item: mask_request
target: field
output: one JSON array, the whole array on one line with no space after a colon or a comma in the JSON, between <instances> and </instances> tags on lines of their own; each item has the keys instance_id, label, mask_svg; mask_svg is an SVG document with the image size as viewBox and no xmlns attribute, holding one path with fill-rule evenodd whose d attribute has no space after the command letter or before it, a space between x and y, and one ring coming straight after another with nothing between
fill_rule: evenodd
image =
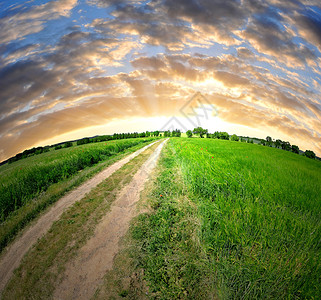
<instances>
[{"instance_id":1,"label":"field","mask_svg":"<svg viewBox=\"0 0 321 300\"><path fill-rule=\"evenodd\" d=\"M64 149L54 150L34 156L26 158L11 164L7 164L0 167L0 222L2 226L0 228L0 251L4 248L17 232L38 215L43 210L58 199L67 191L75 187L107 165L122 157L123 154L134 151L155 139L151 138L137 138L133 139L119 140L75 146ZM106 162L100 166L96 165L100 162Z\"/></svg>"},{"instance_id":2,"label":"field","mask_svg":"<svg viewBox=\"0 0 321 300\"><path fill-rule=\"evenodd\" d=\"M212 298L227 299L318 299L321 294L321 183L320 179L321 169L320 162L278 149L237 142L194 138L172 138L163 151L154 183L147 200L151 212L139 215L131 228L131 236L136 245L132 255L136 265L143 270L150 290L155 297L170 299L179 298L202 299Z\"/></svg>"},{"instance_id":3,"label":"field","mask_svg":"<svg viewBox=\"0 0 321 300\"><path fill-rule=\"evenodd\" d=\"M129 230L121 243L121 249L114 260L113 269L107 272L95 293L94 299L122 298L137 299L303 299L319 299L321 294L321 165L319 161L279 149L252 144L224 140L180 137L169 139L161 153L158 165L141 195L140 207L142 212L133 219ZM127 154L133 152L154 140L154 138L120 140L84 145L44 153L0 167L1 181L0 202L3 220L0 229L1 249L13 239L19 230L65 193ZM126 186L158 145L153 145L121 168L68 209L43 237L31 248L14 274L3 295L5 299L33 298L38 299L51 298L68 265L95 232L96 227L103 217L107 215L121 189Z\"/></svg>"}]
</instances>

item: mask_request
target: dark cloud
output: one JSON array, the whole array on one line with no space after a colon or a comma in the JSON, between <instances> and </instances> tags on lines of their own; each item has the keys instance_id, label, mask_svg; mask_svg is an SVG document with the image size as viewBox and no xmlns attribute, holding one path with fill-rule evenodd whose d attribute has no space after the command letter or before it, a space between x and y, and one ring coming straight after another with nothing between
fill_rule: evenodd
<instances>
[{"instance_id":1,"label":"dark cloud","mask_svg":"<svg viewBox=\"0 0 321 300\"><path fill-rule=\"evenodd\" d=\"M192 23L214 25L219 26L223 29L225 27L224 31L228 32L230 30L242 25L244 22L245 16L247 15L244 9L237 0L198 0L200 1L192 0L179 0L175 1L165 0L163 4L168 15L172 18L181 18L179 17L190 19Z\"/></svg>"},{"instance_id":2,"label":"dark cloud","mask_svg":"<svg viewBox=\"0 0 321 300\"><path fill-rule=\"evenodd\" d=\"M139 68L149 68L157 70L164 68L166 65L164 61L160 58L156 57L141 57L131 62L134 67Z\"/></svg>"},{"instance_id":3,"label":"dark cloud","mask_svg":"<svg viewBox=\"0 0 321 300\"><path fill-rule=\"evenodd\" d=\"M321 21L320 16L315 14L316 13L311 13L308 15L297 15L294 19L295 24L297 27L302 37L306 39L306 41L316 46L321 53Z\"/></svg>"},{"instance_id":4,"label":"dark cloud","mask_svg":"<svg viewBox=\"0 0 321 300\"><path fill-rule=\"evenodd\" d=\"M241 47L237 49L237 54L239 58L248 60L250 59L254 59L255 57L254 53L248 49L244 47Z\"/></svg>"},{"instance_id":5,"label":"dark cloud","mask_svg":"<svg viewBox=\"0 0 321 300\"><path fill-rule=\"evenodd\" d=\"M2 146L0 160L51 137L60 135L87 127L104 125L113 120L134 117L169 116L175 115L186 101L197 91L205 92L212 103L220 108L222 118L226 121L251 127L274 128L287 135L315 143L319 152L321 145L315 141L320 137L320 114L321 54L317 52L321 47L321 27L319 12L314 6L320 5L318 0L289 1L273 0L262 1L246 0L179 0L175 1L161 0L146 1L138 0L93 0L86 2L98 9L102 9L106 14L99 14L99 19L87 18L83 15L87 22L63 28L49 44L50 36L43 38L47 22L70 17L73 9L79 4L76 0L47 1L27 8L22 5L0 19L0 112L0 141ZM33 39L27 40L32 33Z\"/></svg>"},{"instance_id":6,"label":"dark cloud","mask_svg":"<svg viewBox=\"0 0 321 300\"><path fill-rule=\"evenodd\" d=\"M256 50L262 53L267 54L279 59L282 62L289 65L298 64L304 64L311 60L315 60L316 58L315 54L307 47L302 45L300 46L294 43L292 39L292 35L285 30L287 29L283 29L275 22L270 20L264 19L253 19L253 20L242 33L241 36L245 39L249 41Z\"/></svg>"}]
</instances>

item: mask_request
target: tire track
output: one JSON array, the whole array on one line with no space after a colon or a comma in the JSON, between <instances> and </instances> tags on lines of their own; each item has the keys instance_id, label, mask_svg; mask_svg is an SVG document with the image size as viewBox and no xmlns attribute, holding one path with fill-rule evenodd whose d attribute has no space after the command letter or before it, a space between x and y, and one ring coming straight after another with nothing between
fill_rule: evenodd
<instances>
[{"instance_id":1,"label":"tire track","mask_svg":"<svg viewBox=\"0 0 321 300\"><path fill-rule=\"evenodd\" d=\"M67 264L65 273L62 282L56 289L54 295L54 299L90 299L94 294L96 290L103 281L103 277L108 270L112 269L113 264L113 260L119 249L119 239L124 236L128 229L130 221L136 214L136 203L139 199L145 183L148 179L151 172L156 165L157 160L166 141L165 139L156 149L135 175L130 183L122 189L119 195L112 205L109 213L105 215L98 225L92 238L80 249L77 257Z\"/></svg>"}]
</instances>

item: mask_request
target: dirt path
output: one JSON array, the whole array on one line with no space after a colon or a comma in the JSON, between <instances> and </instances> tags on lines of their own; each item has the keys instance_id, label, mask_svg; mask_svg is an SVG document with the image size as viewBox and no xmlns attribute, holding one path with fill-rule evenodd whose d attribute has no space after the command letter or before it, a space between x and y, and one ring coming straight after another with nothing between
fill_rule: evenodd
<instances>
[{"instance_id":1,"label":"dirt path","mask_svg":"<svg viewBox=\"0 0 321 300\"><path fill-rule=\"evenodd\" d=\"M58 220L61 215L64 211L78 200L84 197L89 191L124 165L144 151L157 142L154 142L142 148L110 166L96 175L92 178L71 192L67 194L58 201L56 203L51 209L37 220L37 222L24 232L21 237L11 244L6 250L0 261L0 295L13 274L13 272L20 264L23 257L33 244L49 230L54 221Z\"/></svg>"},{"instance_id":2,"label":"dirt path","mask_svg":"<svg viewBox=\"0 0 321 300\"><path fill-rule=\"evenodd\" d=\"M105 215L96 228L94 235L79 251L78 256L66 265L66 270L62 282L56 289L54 295L54 299L90 299L94 294L99 285L102 283L103 277L108 270L112 269L113 260L119 249L119 239L124 236L128 229L130 220L136 215L136 203L139 199L145 183L156 164L158 158L163 146L166 141L163 141L134 176L131 182L121 190L119 195L113 204L109 213Z\"/></svg>"}]
</instances>

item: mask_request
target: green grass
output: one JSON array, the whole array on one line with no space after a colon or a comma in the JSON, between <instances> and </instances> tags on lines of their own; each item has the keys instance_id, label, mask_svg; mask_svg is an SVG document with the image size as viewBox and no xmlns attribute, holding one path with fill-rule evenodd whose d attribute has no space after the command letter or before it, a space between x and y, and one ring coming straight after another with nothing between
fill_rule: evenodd
<instances>
[{"instance_id":1,"label":"green grass","mask_svg":"<svg viewBox=\"0 0 321 300\"><path fill-rule=\"evenodd\" d=\"M76 256L80 249L93 234L96 226L104 215L109 211L112 204L122 187L129 183L138 170L160 143L156 143L126 164L88 193L83 199L79 199L76 203L63 213L59 220L55 222L46 235L41 238L29 251L23 259L21 264L14 274L3 292L1 299L51 299L56 285L61 280L64 273L66 263ZM121 291L125 295L126 291Z\"/></svg>"},{"instance_id":2,"label":"green grass","mask_svg":"<svg viewBox=\"0 0 321 300\"><path fill-rule=\"evenodd\" d=\"M200 299L216 297L222 299L318 299L321 294L321 183L320 179L321 169L320 162L281 150L257 145L218 140L181 138L170 140L163 152L160 161L160 166L150 198L151 212L140 215L132 227L132 235L137 244L137 253L133 254L136 258L138 267L144 269L146 280L150 290L156 298L181 298Z\"/></svg>"},{"instance_id":3,"label":"green grass","mask_svg":"<svg viewBox=\"0 0 321 300\"><path fill-rule=\"evenodd\" d=\"M126 154L135 151L155 139L141 138L143 139L136 139L120 140L83 145L49 152L34 156L9 164L0 167L0 209L1 213L0 240L0 252L13 239L15 235L31 221L35 218L47 207L63 196L63 194L79 185L87 179L91 177L96 173L117 160L122 158Z\"/></svg>"}]
</instances>

